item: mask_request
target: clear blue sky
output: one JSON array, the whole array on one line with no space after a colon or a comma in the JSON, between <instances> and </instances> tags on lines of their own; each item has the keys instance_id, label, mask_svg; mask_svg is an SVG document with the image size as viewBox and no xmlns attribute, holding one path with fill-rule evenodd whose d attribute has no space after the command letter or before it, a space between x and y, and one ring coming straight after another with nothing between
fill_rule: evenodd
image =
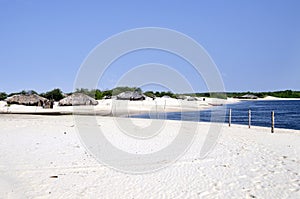
<instances>
[{"instance_id":1,"label":"clear blue sky","mask_svg":"<svg viewBox=\"0 0 300 199\"><path fill-rule=\"evenodd\" d=\"M300 91L300 1L255 0L243 1L237 0L211 1L178 1L174 0L163 1L63 1L0 0L0 65L1 69L0 84L0 91L13 92L32 89L41 92L47 91L57 87L66 92L72 91L75 77L81 64L90 51L101 42L113 35L129 29L143 27L160 27L173 29L181 32L191 37L203 46L214 60L220 71L227 91L267 91L291 89ZM131 67L130 55L114 65L107 77L107 81L100 82L99 88L103 89L112 87L121 74ZM141 64L145 62L168 62L168 56L163 53L144 51L134 58L139 57L141 58L133 64ZM193 79L193 70L185 70L186 76L190 78L197 91L206 91L205 87ZM169 64L180 65L180 60L172 59Z\"/></svg>"}]
</instances>

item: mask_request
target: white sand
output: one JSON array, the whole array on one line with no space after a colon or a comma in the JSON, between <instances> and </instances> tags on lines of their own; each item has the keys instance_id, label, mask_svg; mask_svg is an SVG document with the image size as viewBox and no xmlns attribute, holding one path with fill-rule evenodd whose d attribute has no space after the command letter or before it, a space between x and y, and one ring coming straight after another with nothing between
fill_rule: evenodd
<instances>
[{"instance_id":1,"label":"white sand","mask_svg":"<svg viewBox=\"0 0 300 199\"><path fill-rule=\"evenodd\" d=\"M254 127L249 129L245 126L234 125L229 128L225 124L215 147L205 159L197 158L199 148L206 134L209 124L205 123L198 124L200 129L196 139L189 151L175 163L164 169L146 174L128 174L117 171L97 162L85 149L77 136L75 124L72 116L4 115L0 115L0 198L255 198L300 198L300 131L276 129L273 135L268 128ZM114 133L120 133L114 122L114 118L97 116L97 120L103 131ZM179 126L181 121L167 121L165 126ZM133 119L135 123L141 125L150 121L141 119ZM174 132L169 127L163 131L171 137Z\"/></svg>"}]
</instances>

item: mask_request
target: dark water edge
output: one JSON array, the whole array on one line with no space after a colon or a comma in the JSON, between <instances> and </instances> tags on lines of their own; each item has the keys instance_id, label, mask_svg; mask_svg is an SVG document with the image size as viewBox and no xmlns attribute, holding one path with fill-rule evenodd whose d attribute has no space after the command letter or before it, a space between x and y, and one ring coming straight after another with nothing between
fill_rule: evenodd
<instances>
[{"instance_id":1,"label":"dark water edge","mask_svg":"<svg viewBox=\"0 0 300 199\"><path fill-rule=\"evenodd\" d=\"M258 101L245 101L233 104L229 104L221 107L214 107L211 109L199 111L185 112L158 113L144 114L131 116L131 117L138 118L177 120L193 121L199 122L223 122L228 123L228 117L229 109L233 110L232 111L232 116L231 120L232 124L248 125L248 110L251 109L251 125L256 126L271 127L271 112L274 111L275 113L275 128L282 128L289 129L300 130L300 100L272 100L268 101L264 100L262 101L256 100ZM215 117L211 117L215 113L218 115Z\"/></svg>"}]
</instances>

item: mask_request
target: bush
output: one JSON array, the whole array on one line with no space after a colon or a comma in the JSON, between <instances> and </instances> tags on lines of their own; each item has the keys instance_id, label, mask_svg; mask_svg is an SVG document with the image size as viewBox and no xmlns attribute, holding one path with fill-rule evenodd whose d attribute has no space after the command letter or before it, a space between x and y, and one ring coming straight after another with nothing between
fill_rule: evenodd
<instances>
[{"instance_id":1,"label":"bush","mask_svg":"<svg viewBox=\"0 0 300 199\"><path fill-rule=\"evenodd\" d=\"M143 94L147 96L147 97L154 98L156 97L153 91L148 91Z\"/></svg>"},{"instance_id":2,"label":"bush","mask_svg":"<svg viewBox=\"0 0 300 199\"><path fill-rule=\"evenodd\" d=\"M57 89L54 89L45 93L41 94L41 96L46 98L50 100L53 100L58 101L64 98L62 91L60 89L56 88Z\"/></svg>"},{"instance_id":3,"label":"bush","mask_svg":"<svg viewBox=\"0 0 300 199\"><path fill-rule=\"evenodd\" d=\"M172 98L176 98L177 96L173 93L169 91L167 92L164 91L160 92L157 91L154 93L156 97L159 97L168 96Z\"/></svg>"},{"instance_id":4,"label":"bush","mask_svg":"<svg viewBox=\"0 0 300 199\"><path fill-rule=\"evenodd\" d=\"M211 94L210 92L210 97L214 98L223 99L227 99L227 97L226 93L218 92L212 92Z\"/></svg>"},{"instance_id":5,"label":"bush","mask_svg":"<svg viewBox=\"0 0 300 199\"><path fill-rule=\"evenodd\" d=\"M4 92L0 92L0 100L3 100L7 98L7 94Z\"/></svg>"}]
</instances>

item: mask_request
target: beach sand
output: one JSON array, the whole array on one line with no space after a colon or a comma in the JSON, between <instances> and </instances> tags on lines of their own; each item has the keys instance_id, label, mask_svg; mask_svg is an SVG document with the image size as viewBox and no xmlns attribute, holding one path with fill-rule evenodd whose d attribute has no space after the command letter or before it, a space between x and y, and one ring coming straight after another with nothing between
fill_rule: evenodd
<instances>
[{"instance_id":1,"label":"beach sand","mask_svg":"<svg viewBox=\"0 0 300 199\"><path fill-rule=\"evenodd\" d=\"M249 130L246 126L236 125L228 126L224 123L220 136L211 152L204 158L198 158L199 150L211 124L207 123L197 123L198 127L195 139L188 151L174 163L163 169L143 174L134 174L121 172L96 161L93 155L86 150L77 133L75 123L72 115L56 116L22 115L0 114L0 198L300 198L300 132L295 130L275 129L275 133L271 134L269 128L253 127ZM103 131L112 134L122 133L120 129L116 127L115 118L97 116L97 121ZM165 127L162 132L166 138L172 137L175 132L171 129L182 125L182 121L163 121ZM148 124L150 120L140 119L121 118L143 126ZM129 165L135 167L139 162Z\"/></svg>"}]
</instances>

